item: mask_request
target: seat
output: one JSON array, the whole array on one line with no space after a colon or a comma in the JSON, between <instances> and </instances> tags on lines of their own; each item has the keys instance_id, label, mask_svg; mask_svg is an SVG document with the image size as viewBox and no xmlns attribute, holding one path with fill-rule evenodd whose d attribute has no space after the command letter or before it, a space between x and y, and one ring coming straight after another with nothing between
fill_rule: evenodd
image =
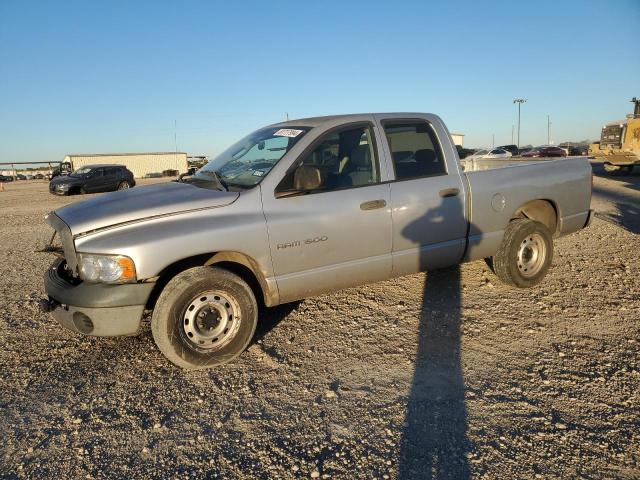
<instances>
[{"instance_id":1,"label":"seat","mask_svg":"<svg viewBox=\"0 0 640 480\"><path fill-rule=\"evenodd\" d=\"M430 149L422 149L416 151L414 155L417 166L416 170L419 172L416 176L426 176L443 173L442 163L439 160L435 152Z\"/></svg>"},{"instance_id":2,"label":"seat","mask_svg":"<svg viewBox=\"0 0 640 480\"><path fill-rule=\"evenodd\" d=\"M307 190L313 190L323 188L325 188L327 183L327 171L320 167L313 165L301 165L295 170L294 177L294 189L302 191Z\"/></svg>"},{"instance_id":3,"label":"seat","mask_svg":"<svg viewBox=\"0 0 640 480\"><path fill-rule=\"evenodd\" d=\"M369 184L372 182L373 172L369 144L364 145L359 145L352 151L350 159L345 168L347 174L353 186L357 186Z\"/></svg>"}]
</instances>

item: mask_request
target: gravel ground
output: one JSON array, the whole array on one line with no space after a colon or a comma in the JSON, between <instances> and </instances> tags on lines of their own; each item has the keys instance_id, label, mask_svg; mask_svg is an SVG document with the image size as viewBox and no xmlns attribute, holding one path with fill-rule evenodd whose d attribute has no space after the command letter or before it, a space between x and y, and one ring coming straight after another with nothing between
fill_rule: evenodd
<instances>
[{"instance_id":1,"label":"gravel ground","mask_svg":"<svg viewBox=\"0 0 640 480\"><path fill-rule=\"evenodd\" d=\"M62 198L49 195L43 182L10 183L0 197L0 478L127 478L166 477L233 478L640 478L640 238L640 174L604 178L597 164L593 204L599 213L590 228L557 241L554 266L541 286L525 291L503 287L481 262L356 288L266 311L255 343L233 364L211 371L185 372L171 366L154 346L148 322L138 337L103 339L79 336L64 330L37 308L43 294L41 275L52 260L50 254L36 253L50 232L41 219L46 212L82 197Z\"/></svg>"}]
</instances>

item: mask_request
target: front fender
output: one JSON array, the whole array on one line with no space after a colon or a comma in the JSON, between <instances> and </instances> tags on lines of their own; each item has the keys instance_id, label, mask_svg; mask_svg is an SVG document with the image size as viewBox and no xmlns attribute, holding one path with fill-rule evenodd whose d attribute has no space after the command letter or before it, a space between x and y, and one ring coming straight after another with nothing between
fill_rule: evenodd
<instances>
[{"instance_id":1,"label":"front fender","mask_svg":"<svg viewBox=\"0 0 640 480\"><path fill-rule=\"evenodd\" d=\"M238 201L228 206L148 219L103 229L94 233L77 236L75 240L76 251L80 253L115 254L126 255L134 260L137 274L139 280L156 277L169 265L186 258L218 252L239 252L253 260L256 268L265 279L273 276L272 266L265 218L262 212L259 192L254 192L258 194L242 196Z\"/></svg>"}]
</instances>

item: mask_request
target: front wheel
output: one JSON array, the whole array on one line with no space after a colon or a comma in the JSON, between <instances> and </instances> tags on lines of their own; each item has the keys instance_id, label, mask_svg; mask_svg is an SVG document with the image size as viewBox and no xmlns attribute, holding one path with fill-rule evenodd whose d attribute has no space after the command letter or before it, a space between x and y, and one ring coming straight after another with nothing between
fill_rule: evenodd
<instances>
[{"instance_id":1,"label":"front wheel","mask_svg":"<svg viewBox=\"0 0 640 480\"><path fill-rule=\"evenodd\" d=\"M552 236L548 228L539 222L528 219L516 219L509 223L506 229L502 243L492 260L494 272L504 283L522 288L532 287L537 284L543 279L551 265L553 254L553 245Z\"/></svg>"},{"instance_id":2,"label":"front wheel","mask_svg":"<svg viewBox=\"0 0 640 480\"><path fill-rule=\"evenodd\" d=\"M236 275L226 270L213 267L196 267L180 273L167 284L158 298L152 317L152 332L154 340L161 352L175 365L188 369L202 369L218 366L231 361L242 353L253 337L257 323L258 311L255 296L246 282Z\"/></svg>"},{"instance_id":3,"label":"front wheel","mask_svg":"<svg viewBox=\"0 0 640 480\"><path fill-rule=\"evenodd\" d=\"M130 188L131 186L128 181L123 181L119 183L117 187L117 190L125 190Z\"/></svg>"}]
</instances>

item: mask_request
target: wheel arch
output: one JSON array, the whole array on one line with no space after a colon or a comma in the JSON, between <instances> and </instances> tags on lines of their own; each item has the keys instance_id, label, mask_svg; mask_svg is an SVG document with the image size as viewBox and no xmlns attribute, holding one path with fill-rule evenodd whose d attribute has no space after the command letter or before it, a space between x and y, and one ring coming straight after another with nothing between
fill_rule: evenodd
<instances>
[{"instance_id":1,"label":"wheel arch","mask_svg":"<svg viewBox=\"0 0 640 480\"><path fill-rule=\"evenodd\" d=\"M518 208L511 217L511 220L522 218L526 218L537 221L545 225L554 236L559 230L559 222L560 216L557 207L553 201L546 199L538 199L527 202Z\"/></svg>"},{"instance_id":2,"label":"wheel arch","mask_svg":"<svg viewBox=\"0 0 640 480\"><path fill-rule=\"evenodd\" d=\"M223 251L196 255L179 260L164 268L157 277L156 284L147 302L147 308L152 309L160 294L169 281L178 274L190 268L202 266L216 266L228 270L242 278L251 288L256 298L267 306L272 306L278 304L278 294L275 286L270 286L263 274L258 264L254 259L243 253L230 251Z\"/></svg>"}]
</instances>

